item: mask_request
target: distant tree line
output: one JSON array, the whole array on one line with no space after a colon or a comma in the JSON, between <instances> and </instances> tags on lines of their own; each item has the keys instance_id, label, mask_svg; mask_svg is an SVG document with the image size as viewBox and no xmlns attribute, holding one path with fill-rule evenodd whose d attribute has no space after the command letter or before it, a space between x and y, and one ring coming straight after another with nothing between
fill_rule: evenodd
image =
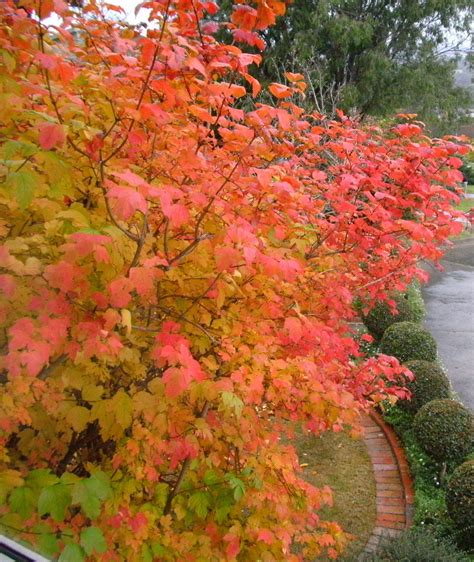
<instances>
[{"instance_id":1,"label":"distant tree line","mask_svg":"<svg viewBox=\"0 0 474 562\"><path fill-rule=\"evenodd\" d=\"M472 0L296 0L288 6L287 14L260 34L267 44L263 65L255 73L259 80L265 82L284 81L283 69L304 73L309 86L305 104L323 113L331 114L338 108L365 116L385 117L402 110L417 113L433 133L453 132L461 122L468 117L468 109L474 104L469 91L456 85L454 79L458 50L456 45L446 46L456 38L468 37L472 27L474 10ZM230 0L220 1L221 11L219 17L222 21L231 17Z\"/></svg>"}]
</instances>

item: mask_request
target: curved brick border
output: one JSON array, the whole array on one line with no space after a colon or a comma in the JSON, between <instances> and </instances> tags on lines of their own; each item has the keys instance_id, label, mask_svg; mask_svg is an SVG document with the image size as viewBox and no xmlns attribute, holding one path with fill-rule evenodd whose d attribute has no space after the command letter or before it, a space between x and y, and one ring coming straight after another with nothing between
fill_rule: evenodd
<instances>
[{"instance_id":1,"label":"curved brick border","mask_svg":"<svg viewBox=\"0 0 474 562\"><path fill-rule=\"evenodd\" d=\"M370 417L377 423L384 433L389 442L396 459L403 486L406 506L406 528L409 528L413 524L414 498L414 494L413 483L409 468L408 462L406 458L404 449L398 437L392 427L386 423L378 412L372 410L370 413Z\"/></svg>"},{"instance_id":2,"label":"curved brick border","mask_svg":"<svg viewBox=\"0 0 474 562\"><path fill-rule=\"evenodd\" d=\"M372 552L376 550L382 535L396 535L412 524L412 518L414 495L412 483L406 458L402 447L392 428L386 424L377 412L371 411L369 415L363 418L364 438L373 466L376 485L376 496L377 513L375 526L366 546L364 552Z\"/></svg>"}]
</instances>

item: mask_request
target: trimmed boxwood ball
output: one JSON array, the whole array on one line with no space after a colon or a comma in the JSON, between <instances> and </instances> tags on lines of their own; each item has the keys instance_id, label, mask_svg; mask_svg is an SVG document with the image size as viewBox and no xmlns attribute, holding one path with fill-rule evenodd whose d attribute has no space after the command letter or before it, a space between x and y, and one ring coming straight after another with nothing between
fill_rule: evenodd
<instances>
[{"instance_id":1,"label":"trimmed boxwood ball","mask_svg":"<svg viewBox=\"0 0 474 562\"><path fill-rule=\"evenodd\" d=\"M386 329L394 323L408 321L413 322L417 322L421 321L425 313L424 305L419 288L417 286L413 286L408 289L406 293L395 293L389 297L396 302L397 314L393 314L389 305L384 301L378 301L367 315L362 315L362 320L372 336L379 340L382 337Z\"/></svg>"},{"instance_id":2,"label":"trimmed boxwood ball","mask_svg":"<svg viewBox=\"0 0 474 562\"><path fill-rule=\"evenodd\" d=\"M470 460L462 464L456 468L451 477L448 484L446 496L446 502L448 513L451 518L455 523L460 532L459 538L464 546L474 547L474 460Z\"/></svg>"},{"instance_id":3,"label":"trimmed boxwood ball","mask_svg":"<svg viewBox=\"0 0 474 562\"><path fill-rule=\"evenodd\" d=\"M405 366L412 371L415 378L406 385L412 394L411 400L400 400L398 403L403 409L414 414L425 404L433 400L448 398L450 393L450 385L449 380L445 372L437 363L421 360L414 360L406 362Z\"/></svg>"},{"instance_id":4,"label":"trimmed boxwood ball","mask_svg":"<svg viewBox=\"0 0 474 562\"><path fill-rule=\"evenodd\" d=\"M415 322L400 322L391 325L385 332L382 338L380 348L381 353L394 356L402 363L412 360L423 360L432 362L436 360L437 352L437 345L431 333Z\"/></svg>"},{"instance_id":5,"label":"trimmed boxwood ball","mask_svg":"<svg viewBox=\"0 0 474 562\"><path fill-rule=\"evenodd\" d=\"M416 438L422 448L426 453L439 462L462 460L471 451L474 441L474 418L470 411L459 402L449 399L442 399L432 401L422 406L414 418L413 427Z\"/></svg>"}]
</instances>

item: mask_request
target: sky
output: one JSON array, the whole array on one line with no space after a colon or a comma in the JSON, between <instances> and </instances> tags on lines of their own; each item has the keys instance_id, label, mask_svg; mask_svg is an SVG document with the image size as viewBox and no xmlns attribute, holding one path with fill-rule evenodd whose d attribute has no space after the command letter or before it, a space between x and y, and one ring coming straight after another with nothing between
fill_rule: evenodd
<instances>
[{"instance_id":1,"label":"sky","mask_svg":"<svg viewBox=\"0 0 474 562\"><path fill-rule=\"evenodd\" d=\"M134 13L135 7L142 1L134 0L107 0L109 4L114 4L124 9L127 15L126 18L130 23L137 23L141 22L146 21L147 17L147 10L141 9L137 17L136 17Z\"/></svg>"}]
</instances>

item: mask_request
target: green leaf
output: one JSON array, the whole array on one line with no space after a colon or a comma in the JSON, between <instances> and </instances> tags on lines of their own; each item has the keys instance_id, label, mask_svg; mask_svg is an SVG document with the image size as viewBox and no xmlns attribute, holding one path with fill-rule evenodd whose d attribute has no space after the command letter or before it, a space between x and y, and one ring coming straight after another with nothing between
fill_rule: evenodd
<instances>
[{"instance_id":1,"label":"green leaf","mask_svg":"<svg viewBox=\"0 0 474 562\"><path fill-rule=\"evenodd\" d=\"M81 481L81 478L76 475L72 473L71 473L66 472L61 475L60 480L63 484L70 486L74 486L77 482Z\"/></svg>"},{"instance_id":2,"label":"green leaf","mask_svg":"<svg viewBox=\"0 0 474 562\"><path fill-rule=\"evenodd\" d=\"M203 479L205 484L208 485L213 485L219 482L219 478L213 470L207 470L205 474Z\"/></svg>"},{"instance_id":3,"label":"green leaf","mask_svg":"<svg viewBox=\"0 0 474 562\"><path fill-rule=\"evenodd\" d=\"M21 486L23 487L15 488L11 493L9 499L9 504L12 510L20 515L24 519L28 519L32 514L36 505L36 498L34 493L32 489L26 486Z\"/></svg>"},{"instance_id":4,"label":"green leaf","mask_svg":"<svg viewBox=\"0 0 474 562\"><path fill-rule=\"evenodd\" d=\"M210 495L203 491L198 491L191 496L188 501L188 506L201 518L205 518L208 512L210 504Z\"/></svg>"},{"instance_id":5,"label":"green leaf","mask_svg":"<svg viewBox=\"0 0 474 562\"><path fill-rule=\"evenodd\" d=\"M158 483L155 488L154 499L154 503L155 507L164 508L168 496L169 490L169 485L164 483Z\"/></svg>"},{"instance_id":6,"label":"green leaf","mask_svg":"<svg viewBox=\"0 0 474 562\"><path fill-rule=\"evenodd\" d=\"M5 67L10 74L15 70L16 65L16 61L14 57L6 50L1 48L0 52L2 56Z\"/></svg>"},{"instance_id":7,"label":"green leaf","mask_svg":"<svg viewBox=\"0 0 474 562\"><path fill-rule=\"evenodd\" d=\"M12 140L5 143L3 147L3 154L4 160L10 160L16 155L20 155L25 158L31 156L37 152L38 152L38 147L32 143L25 141Z\"/></svg>"},{"instance_id":8,"label":"green leaf","mask_svg":"<svg viewBox=\"0 0 474 562\"><path fill-rule=\"evenodd\" d=\"M5 185L12 193L12 194L18 202L21 208L26 208L31 202L34 196L35 188L39 182L39 176L31 170L25 168L15 172L13 172L8 175Z\"/></svg>"},{"instance_id":9,"label":"green leaf","mask_svg":"<svg viewBox=\"0 0 474 562\"><path fill-rule=\"evenodd\" d=\"M105 473L101 471L94 472L86 483L90 490L94 492L99 499L104 500L109 499L112 495L112 489L110 485L110 480L109 476Z\"/></svg>"},{"instance_id":10,"label":"green leaf","mask_svg":"<svg viewBox=\"0 0 474 562\"><path fill-rule=\"evenodd\" d=\"M101 502L111 497L112 493L109 477L100 470L92 474L90 478L77 483L73 489L73 495L72 499L73 503L81 505L84 512L89 518L94 519L99 516L101 508Z\"/></svg>"},{"instance_id":11,"label":"green leaf","mask_svg":"<svg viewBox=\"0 0 474 562\"><path fill-rule=\"evenodd\" d=\"M238 478L234 476L230 476L229 479L229 483L231 487L233 490L233 494L235 501L239 501L241 500L245 493L245 485L243 481Z\"/></svg>"},{"instance_id":12,"label":"green leaf","mask_svg":"<svg viewBox=\"0 0 474 562\"><path fill-rule=\"evenodd\" d=\"M41 489L50 486L59 482L59 478L48 469L37 469L29 472L25 480L28 485L32 488Z\"/></svg>"},{"instance_id":13,"label":"green leaf","mask_svg":"<svg viewBox=\"0 0 474 562\"><path fill-rule=\"evenodd\" d=\"M42 554L46 556L51 557L55 556L60 550L59 546L59 542L55 534L51 532L50 528L42 525L39 525L34 528L34 532L38 533L38 546Z\"/></svg>"},{"instance_id":14,"label":"green leaf","mask_svg":"<svg viewBox=\"0 0 474 562\"><path fill-rule=\"evenodd\" d=\"M60 522L64 520L67 508L68 508L71 502L71 495L67 486L61 483L57 483L44 489L41 493L38 500L38 512L41 517L49 513L55 521Z\"/></svg>"},{"instance_id":15,"label":"green leaf","mask_svg":"<svg viewBox=\"0 0 474 562\"><path fill-rule=\"evenodd\" d=\"M141 550L140 561L143 562L153 562L153 555L151 550L149 546L148 545L144 545Z\"/></svg>"},{"instance_id":16,"label":"green leaf","mask_svg":"<svg viewBox=\"0 0 474 562\"><path fill-rule=\"evenodd\" d=\"M79 504L87 517L91 519L96 519L100 515L101 507L101 502L97 495L86 486L86 481L81 481L75 485L73 489L72 500L73 504Z\"/></svg>"},{"instance_id":17,"label":"green leaf","mask_svg":"<svg viewBox=\"0 0 474 562\"><path fill-rule=\"evenodd\" d=\"M222 524L227 518L229 514L231 507L230 505L224 505L216 509L216 520L218 524Z\"/></svg>"},{"instance_id":18,"label":"green leaf","mask_svg":"<svg viewBox=\"0 0 474 562\"><path fill-rule=\"evenodd\" d=\"M73 544L68 544L63 551L59 557L58 562L83 562L85 558L85 554L83 550L79 545Z\"/></svg>"},{"instance_id":19,"label":"green leaf","mask_svg":"<svg viewBox=\"0 0 474 562\"><path fill-rule=\"evenodd\" d=\"M154 543L151 545L152 551L154 556L156 556L160 557L165 555L166 554L166 550L164 546L160 543L156 542L158 543Z\"/></svg>"},{"instance_id":20,"label":"green leaf","mask_svg":"<svg viewBox=\"0 0 474 562\"><path fill-rule=\"evenodd\" d=\"M233 393L229 391L223 391L221 394L223 404L226 409L234 410L235 416L240 417L242 412L243 406L243 402L238 396Z\"/></svg>"},{"instance_id":21,"label":"green leaf","mask_svg":"<svg viewBox=\"0 0 474 562\"><path fill-rule=\"evenodd\" d=\"M82 531L80 541L81 546L84 548L85 552L89 555L93 554L94 552L99 553L104 553L107 549L107 545L106 541L102 532L99 528L95 527L89 527Z\"/></svg>"},{"instance_id":22,"label":"green leaf","mask_svg":"<svg viewBox=\"0 0 474 562\"><path fill-rule=\"evenodd\" d=\"M38 119L41 121L45 121L53 123L56 123L57 121L55 118L45 113L33 110L26 110L22 112L22 116L31 118L35 120Z\"/></svg>"},{"instance_id":23,"label":"green leaf","mask_svg":"<svg viewBox=\"0 0 474 562\"><path fill-rule=\"evenodd\" d=\"M104 234L101 231L93 228L85 228L78 230L76 232L80 233L84 233L98 235ZM103 390L103 387L96 387L98 388L102 388Z\"/></svg>"}]
</instances>

